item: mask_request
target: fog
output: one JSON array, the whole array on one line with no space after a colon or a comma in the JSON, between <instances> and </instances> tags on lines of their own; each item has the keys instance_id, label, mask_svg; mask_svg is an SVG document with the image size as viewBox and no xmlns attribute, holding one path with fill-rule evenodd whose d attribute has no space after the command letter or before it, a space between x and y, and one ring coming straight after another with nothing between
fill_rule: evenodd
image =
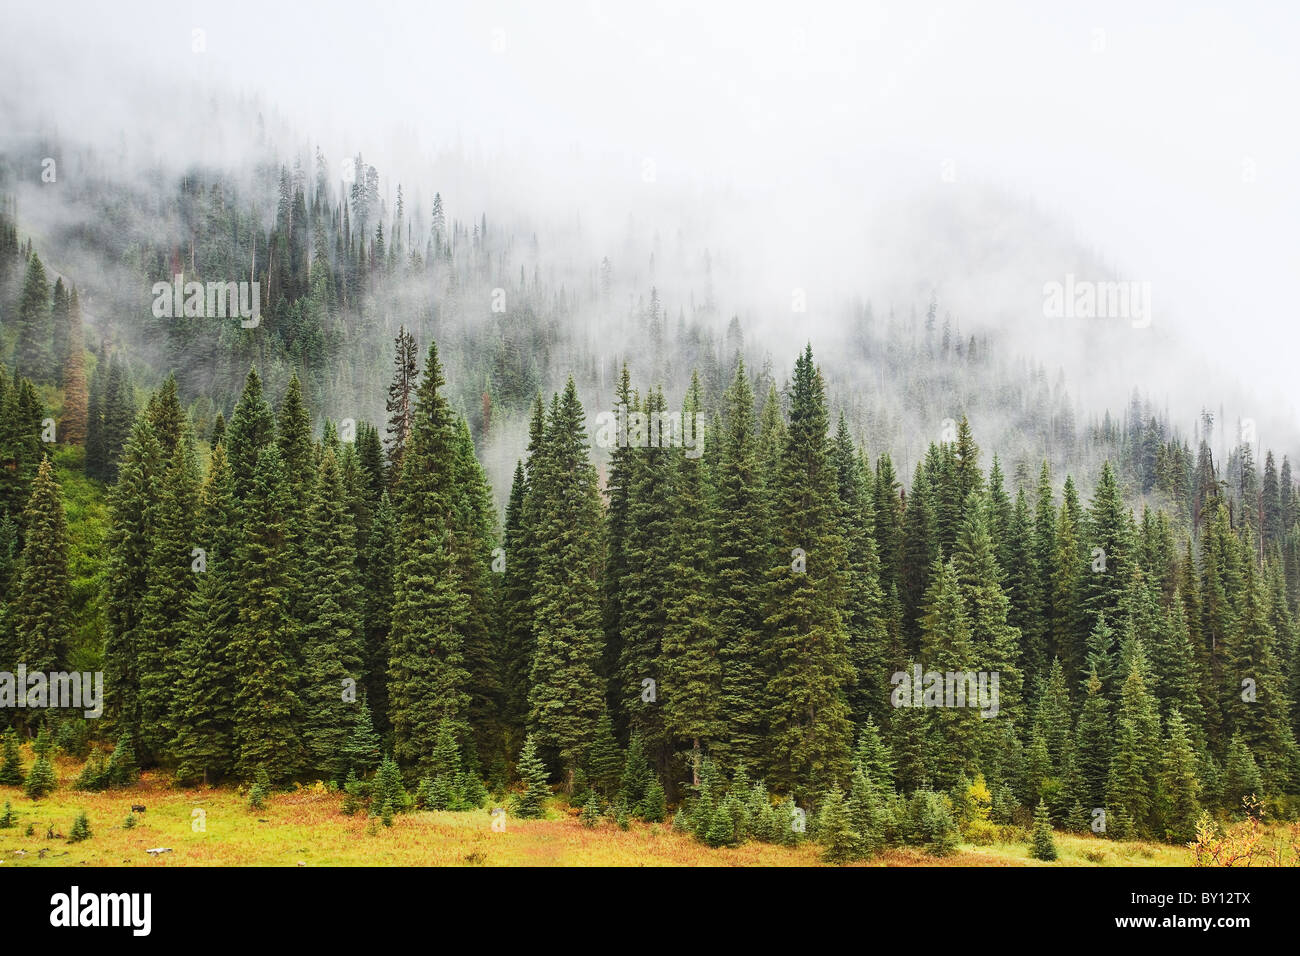
<instances>
[{"instance_id":1,"label":"fog","mask_svg":"<svg viewBox=\"0 0 1300 956\"><path fill-rule=\"evenodd\" d=\"M1103 3L1068 12L1032 3L709 3L316 3L303 7L249 2L74 4L9 6L0 47L0 144L42 133L93 146L99 161L136 174L198 162L234 168L270 150L308 165L318 144L336 172L357 151L380 170L387 200L401 182L408 203L426 215L436 189L454 216L507 223L517 235L543 234L549 267L583 274L608 254L627 281L652 282L645 250L653 250L669 314L696 288L707 249L721 313L736 314L783 368L804 339L832 352L847 302L868 299L877 311L921 309L932 296L966 334L991 325L1009 333L1019 349L1065 371L1083 409L1121 409L1134 385L1147 390L1187 431L1202 405L1259 420L1262 440L1296 449L1300 425L1290 386L1297 343L1291 302L1276 292L1300 267L1299 146L1294 112L1300 16L1275 4ZM1150 327L1118 320L1103 328L1044 316L1044 285L1067 277L1150 283ZM37 234L59 207L26 191L22 224Z\"/></svg>"}]
</instances>

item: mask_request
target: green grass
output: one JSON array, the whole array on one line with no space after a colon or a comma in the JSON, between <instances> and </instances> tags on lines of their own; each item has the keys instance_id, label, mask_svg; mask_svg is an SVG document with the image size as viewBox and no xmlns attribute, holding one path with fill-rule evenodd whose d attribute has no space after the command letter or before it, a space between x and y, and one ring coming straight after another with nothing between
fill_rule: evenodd
<instances>
[{"instance_id":1,"label":"green grass","mask_svg":"<svg viewBox=\"0 0 1300 956\"><path fill-rule=\"evenodd\" d=\"M789 848L752 843L737 848L711 849L665 824L634 824L625 832L608 821L591 830L581 825L575 810L552 800L544 820L523 820L508 816L505 832L493 832L489 807L473 812L419 812L396 815L392 829L361 814L349 818L341 813L342 796L319 785L274 794L263 811L249 810L246 794L234 788L175 788L153 773L129 790L86 794L69 789L82 765L62 757L55 760L61 788L42 801L29 801L18 788L0 786L0 804L9 799L18 818L15 828L0 830L0 858L5 866L248 866L443 865L794 866L821 865L818 846L810 844ZM1140 842L1123 842L1059 833L1055 837L1061 859L1049 865L1031 858L1028 843L997 843L987 846L962 845L953 855L939 859L912 848L892 849L862 866L1186 866L1191 858L1187 848ZM87 812L93 836L83 843L66 841L77 814ZM148 806L132 829L122 826L134 803ZM149 855L148 848L171 847L171 853ZM56 838L45 838L52 825Z\"/></svg>"}]
</instances>

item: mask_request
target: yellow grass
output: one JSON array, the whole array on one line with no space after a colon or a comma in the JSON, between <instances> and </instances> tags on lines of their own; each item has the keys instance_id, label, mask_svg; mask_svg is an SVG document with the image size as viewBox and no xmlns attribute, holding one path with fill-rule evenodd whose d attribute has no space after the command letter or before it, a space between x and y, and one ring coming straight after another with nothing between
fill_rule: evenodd
<instances>
[{"instance_id":1,"label":"yellow grass","mask_svg":"<svg viewBox=\"0 0 1300 956\"><path fill-rule=\"evenodd\" d=\"M340 812L342 797L314 787L274 794L263 811L248 810L246 796L231 787L178 789L152 773L128 790L84 794L69 788L80 770L79 762L55 758L61 788L39 802L29 801L18 787L0 787L0 806L8 799L18 817L15 828L0 830L0 861L2 866L327 866L372 865L415 866L509 865L672 866L822 866L815 845L788 848L752 843L736 848L712 849L664 825L633 824L627 832L610 823L589 830L563 808L553 807L545 820L507 819L505 832L493 832L489 812L419 812L397 815L391 829L364 815L346 816ZM1187 849L1156 844L1118 842L1057 833L1061 860L1049 865L1030 858L1028 844L963 845L956 854L940 860L913 849L894 849L863 865L905 866L1130 865L1153 866L1188 865L1191 857ZM94 837L87 841L69 844L65 838L80 811L86 811ZM147 805L133 829L122 827L133 803ZM147 849L170 846L172 852L150 856ZM56 838L45 837L51 825Z\"/></svg>"}]
</instances>

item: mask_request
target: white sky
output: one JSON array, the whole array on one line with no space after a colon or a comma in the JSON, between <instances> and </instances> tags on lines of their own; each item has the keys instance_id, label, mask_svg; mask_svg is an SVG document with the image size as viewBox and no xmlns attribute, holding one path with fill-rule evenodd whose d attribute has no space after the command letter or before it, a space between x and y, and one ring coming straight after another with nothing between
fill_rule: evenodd
<instances>
[{"instance_id":1,"label":"white sky","mask_svg":"<svg viewBox=\"0 0 1300 956\"><path fill-rule=\"evenodd\" d=\"M941 171L950 159L956 184L994 184L1059 216L1127 278L1152 282L1156 324L1175 325L1226 370L1286 403L1300 342L1296 304L1284 290L1300 271L1299 16L1294 5L1257 3L1093 2L1071 10L1044 3L489 2L207 2L9 4L1 20L0 79L21 70L24 88L47 94L62 129L131 128L132 72L178 86L196 82L261 94L311 138L330 143L340 156L360 148L375 165L413 143L431 152L455 143L528 157L544 190L579 209L595 165L605 188L639 190L644 160L653 159L661 182L735 189L751 197L771 197L774 227L796 237L801 223L831 224L821 234L850 237L881 200L942 185ZM862 264L851 255L830 269L850 286ZM206 30L206 52L192 52L191 29ZM784 248L785 255L825 258L825 249Z\"/></svg>"}]
</instances>

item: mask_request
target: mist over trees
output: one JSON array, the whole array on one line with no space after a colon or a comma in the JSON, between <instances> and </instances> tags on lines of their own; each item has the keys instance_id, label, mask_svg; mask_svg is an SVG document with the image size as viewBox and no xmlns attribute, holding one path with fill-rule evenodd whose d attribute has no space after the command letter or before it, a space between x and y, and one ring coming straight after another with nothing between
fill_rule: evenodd
<instances>
[{"instance_id":1,"label":"mist over trees","mask_svg":"<svg viewBox=\"0 0 1300 956\"><path fill-rule=\"evenodd\" d=\"M844 304L842 343L824 353L807 344L786 371L716 295L712 253L685 240L633 262L614 249L575 268L541 242L437 192L427 214L359 154L341 171L316 151L312 164L290 159L234 173L199 167L149 184L82 178L67 202L80 216L36 240L22 234L23 208L5 201L0 233L0 669L103 669L107 695L101 724L60 711L48 720L182 782L382 781L394 804L406 784L430 805L472 804L484 786L517 788L527 816L546 786L650 820L681 810L679 823L712 845L786 836L766 815L808 809L829 853L844 859L917 838L942 849L961 805L986 800L990 820L1093 832L1098 808L1111 836L1191 840L1201 809L1234 814L1249 795L1288 815L1300 793L1299 711L1300 499L1288 452L1210 408L1188 424L1137 388L1122 409L1079 410L1066 383L994 333L965 334L937 297L892 305ZM255 283L260 324L207 315L202 299L172 318L154 315L151 288L181 282ZM702 455L670 442L599 444L593 418L615 406L648 419L703 416ZM919 671L997 676L997 700L974 707L899 702ZM33 711L5 710L6 725L31 736L41 726ZM71 260L87 274L53 271Z\"/></svg>"}]
</instances>

